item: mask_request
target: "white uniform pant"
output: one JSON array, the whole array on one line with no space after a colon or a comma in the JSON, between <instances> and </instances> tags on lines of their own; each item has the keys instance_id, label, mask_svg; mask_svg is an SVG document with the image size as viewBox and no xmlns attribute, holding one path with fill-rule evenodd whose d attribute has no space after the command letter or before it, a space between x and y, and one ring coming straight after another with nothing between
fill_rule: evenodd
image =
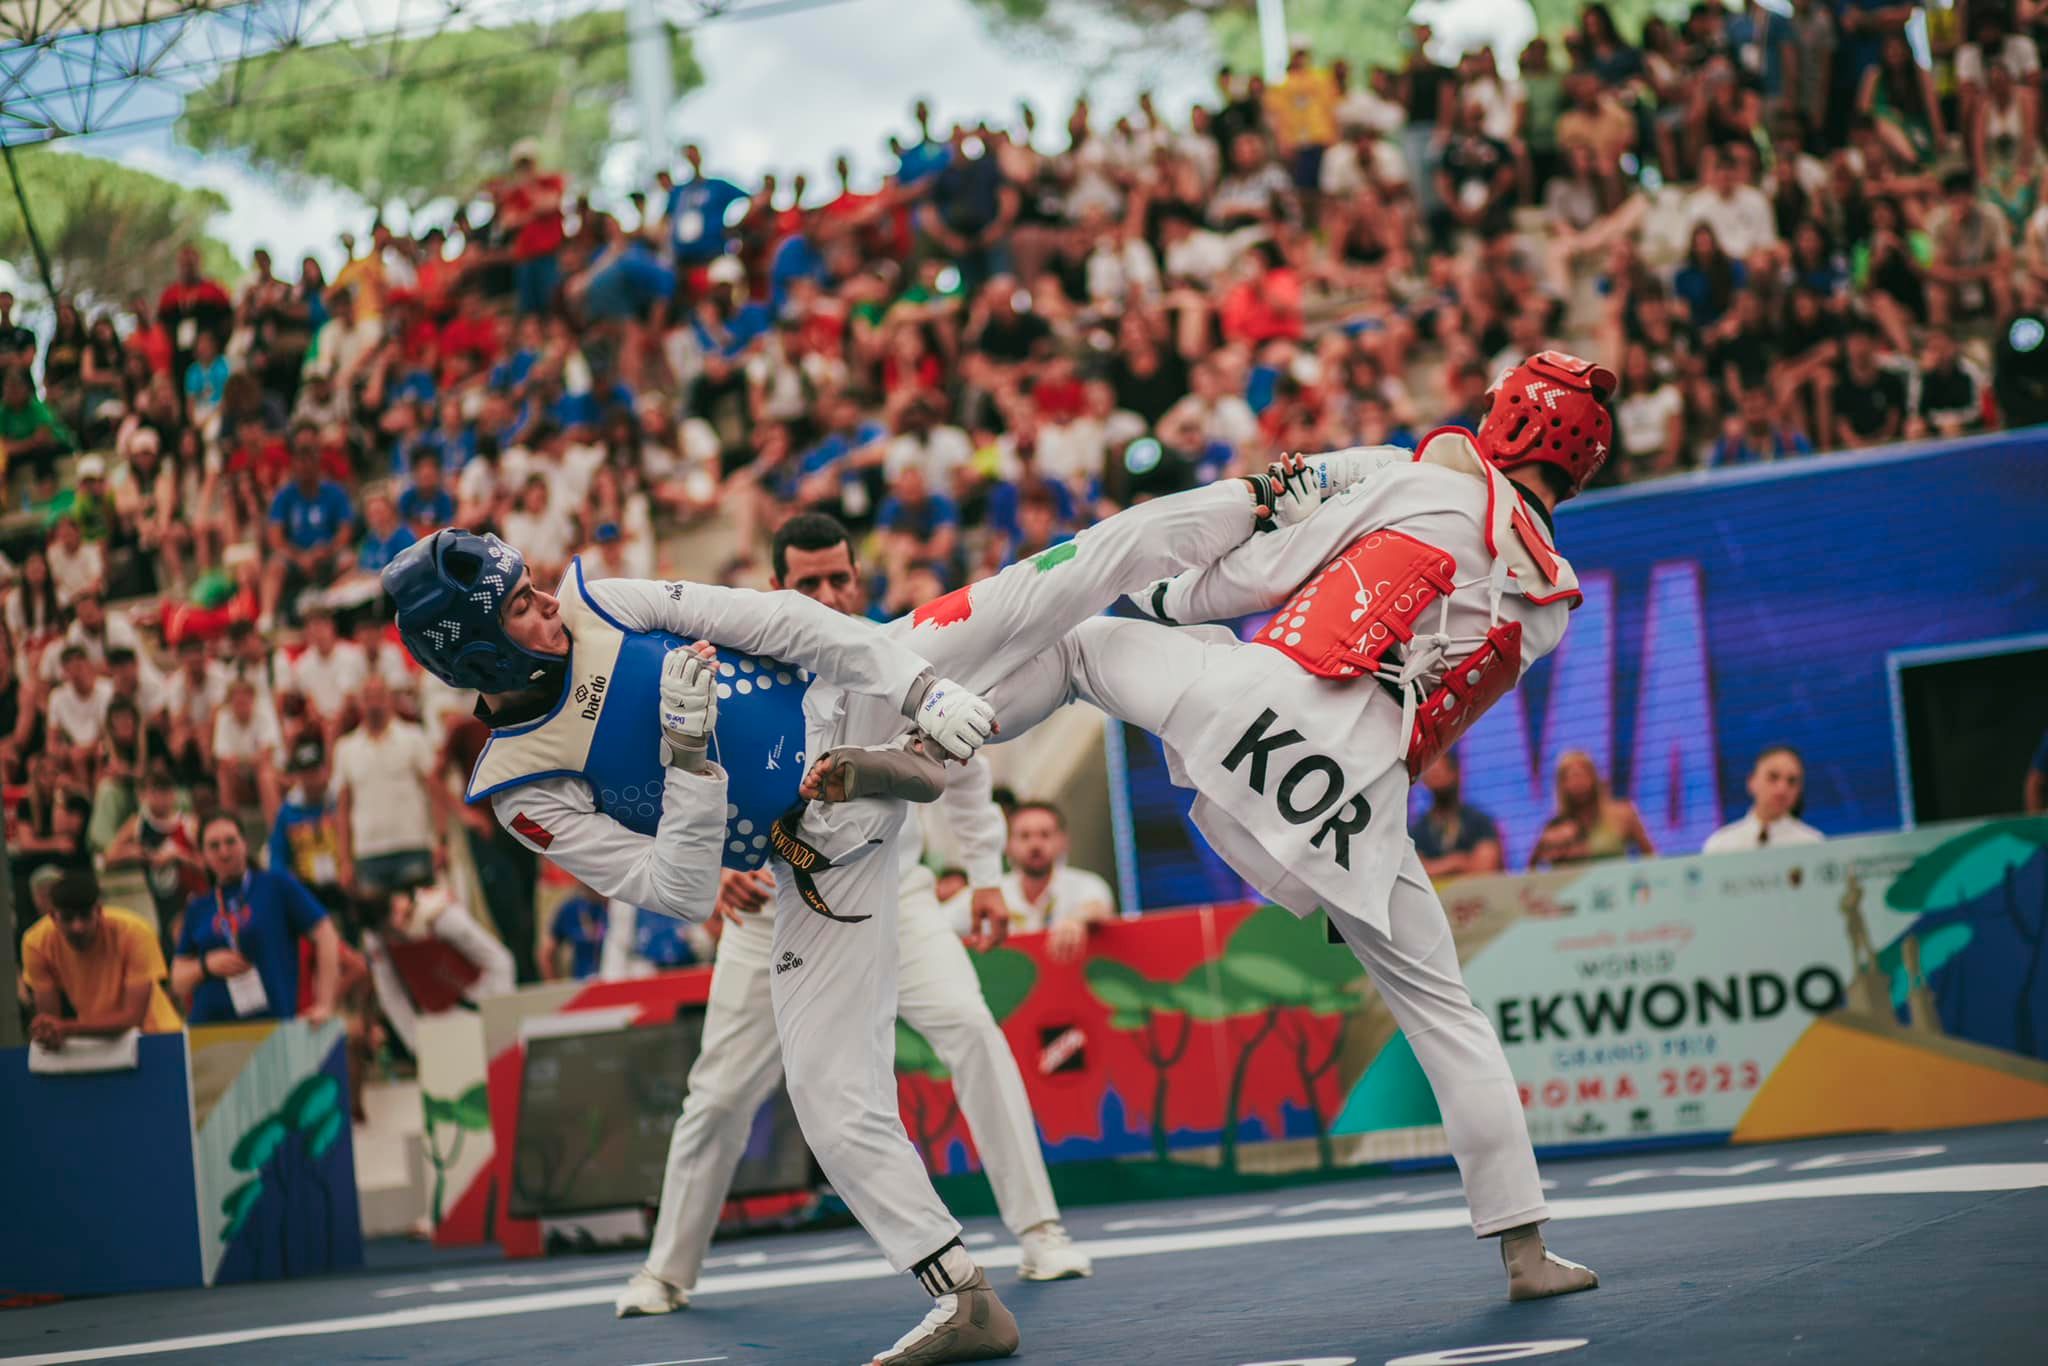
<instances>
[{"instance_id":1,"label":"white uniform pant","mask_svg":"<svg viewBox=\"0 0 2048 1366\"><path fill-rule=\"evenodd\" d=\"M787 869L778 870L776 926L770 988L794 1108L813 1152L836 1190L898 1271L932 1255L959 1234L899 1120L894 1073L894 1020L898 1007L898 847L909 808L902 802L871 799L831 806L813 802L801 823L803 837L835 863L814 873L817 891L836 916L868 918L850 922L815 913L803 902ZM1253 506L1245 484L1233 480L1139 505L1084 531L1074 541L1017 564L942 603L923 621L900 621L890 628L939 672L986 696L1003 716L1006 681L1033 657L1050 652L1068 630L1154 579L1212 562L1251 534ZM807 701L807 751L817 755L836 745L885 744L905 731L903 716L886 700L843 694L829 707L815 690Z\"/></svg>"},{"instance_id":2,"label":"white uniform pant","mask_svg":"<svg viewBox=\"0 0 2048 1366\"><path fill-rule=\"evenodd\" d=\"M755 1115L785 1075L771 1001L772 918L751 918L724 929L714 968L701 1054L690 1072L688 1094L675 1127L647 1267L661 1279L686 1290L694 1286ZM948 1069L1005 1225L1016 1233L1059 1216L1017 1060L983 998L965 947L946 921L928 883L903 896L899 924L899 1016L926 1038Z\"/></svg>"},{"instance_id":3,"label":"white uniform pant","mask_svg":"<svg viewBox=\"0 0 2048 1366\"><path fill-rule=\"evenodd\" d=\"M1516 1084L1491 1021L1473 1002L1463 980L1447 915L1410 841L1393 887L1386 934L1346 914L1331 917L1401 1027L1433 1089L1462 1179L1475 1230L1482 1237L1548 1217ZM1206 647L1199 637L1151 622L1108 618L1088 622L1011 678L1008 693L1019 729L1072 699L1087 700L1113 716L1157 734L1166 729L1173 707L1199 673ZM1299 667L1276 651L1268 651L1277 670ZM1204 793L1213 801L1239 800L1240 792Z\"/></svg>"}]
</instances>

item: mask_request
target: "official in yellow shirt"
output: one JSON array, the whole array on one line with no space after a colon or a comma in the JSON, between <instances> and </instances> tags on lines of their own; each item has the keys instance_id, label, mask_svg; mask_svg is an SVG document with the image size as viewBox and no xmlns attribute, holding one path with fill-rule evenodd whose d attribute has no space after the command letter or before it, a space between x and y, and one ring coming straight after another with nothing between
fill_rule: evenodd
<instances>
[{"instance_id":1,"label":"official in yellow shirt","mask_svg":"<svg viewBox=\"0 0 2048 1366\"><path fill-rule=\"evenodd\" d=\"M145 921L129 912L102 906L97 878L87 869L65 873L52 889L53 911L26 931L22 944L23 976L36 1002L30 1037L47 1047L58 1048L71 1036L117 1035L137 1026L145 1032L176 1032L184 1025L162 984L168 973L156 935ZM66 1000L74 1018L62 1018Z\"/></svg>"}]
</instances>

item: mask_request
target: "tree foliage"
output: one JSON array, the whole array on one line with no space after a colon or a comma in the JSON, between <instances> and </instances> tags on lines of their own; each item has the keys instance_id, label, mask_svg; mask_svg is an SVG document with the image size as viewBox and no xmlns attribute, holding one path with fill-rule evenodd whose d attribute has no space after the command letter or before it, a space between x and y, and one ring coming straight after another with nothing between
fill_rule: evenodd
<instances>
[{"instance_id":1,"label":"tree foliage","mask_svg":"<svg viewBox=\"0 0 2048 1366\"><path fill-rule=\"evenodd\" d=\"M1144 36L1191 15L1205 17L1219 61L1241 72L1262 70L1263 62L1255 0L975 0L992 21L1010 30L1037 33L1057 43L1097 42L1097 30L1073 22L1078 11L1117 21ZM1416 7L1412 0L1286 0L1289 41L1306 42L1321 62L1343 58L1360 71L1379 64L1399 68L1406 60L1409 14ZM1609 0L1608 8L1625 40L1636 41L1644 20L1656 13L1682 18L1688 0ZM1554 41L1577 22L1585 0L1528 0L1540 32ZM1553 50L1553 61L1562 61L1562 54Z\"/></svg>"},{"instance_id":2,"label":"tree foliage","mask_svg":"<svg viewBox=\"0 0 2048 1366\"><path fill-rule=\"evenodd\" d=\"M177 250L188 242L201 248L203 266L212 277L227 280L240 272L232 251L206 232L211 221L228 209L227 201L215 191L188 187L96 157L31 148L16 151L15 163L59 291L98 302L111 302L136 292L153 294L174 276ZM10 190L0 191L0 256L12 262L24 281L36 279L34 255L17 198Z\"/></svg>"},{"instance_id":3,"label":"tree foliage","mask_svg":"<svg viewBox=\"0 0 2048 1366\"><path fill-rule=\"evenodd\" d=\"M581 181L594 178L614 137L612 114L630 92L625 17L618 11L597 11L547 26L529 23L460 30L400 41L341 42L276 51L235 62L187 101L177 129L181 140L202 151L235 153L280 176L318 178L353 190L376 205L398 199L416 206L445 194L468 195L485 178L508 169L510 146L525 136L540 139L549 163ZM686 33L667 31L678 95L702 84L703 76Z\"/></svg>"}]
</instances>

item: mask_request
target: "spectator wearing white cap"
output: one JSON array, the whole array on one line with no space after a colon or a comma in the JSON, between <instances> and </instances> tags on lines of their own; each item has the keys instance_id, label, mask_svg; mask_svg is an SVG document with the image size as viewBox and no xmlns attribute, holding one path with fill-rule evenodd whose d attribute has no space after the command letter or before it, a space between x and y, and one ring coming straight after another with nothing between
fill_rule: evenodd
<instances>
[{"instance_id":1,"label":"spectator wearing white cap","mask_svg":"<svg viewBox=\"0 0 2048 1366\"><path fill-rule=\"evenodd\" d=\"M1701 850L1709 854L1741 851L1771 846L1802 845L1823 842L1824 835L1795 816L1803 804L1805 772L1802 756L1789 745L1773 745L1762 752L1755 761L1746 786L1754 802L1748 814L1712 833Z\"/></svg>"}]
</instances>

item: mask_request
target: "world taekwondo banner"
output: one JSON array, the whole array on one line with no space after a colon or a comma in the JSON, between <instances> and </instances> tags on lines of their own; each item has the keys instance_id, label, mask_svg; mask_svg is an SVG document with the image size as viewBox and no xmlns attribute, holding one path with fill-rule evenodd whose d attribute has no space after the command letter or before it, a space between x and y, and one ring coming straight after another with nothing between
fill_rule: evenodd
<instances>
[{"instance_id":1,"label":"world taekwondo banner","mask_svg":"<svg viewBox=\"0 0 2048 1366\"><path fill-rule=\"evenodd\" d=\"M2048 632L2048 557L2041 553L2044 436L2039 430L1858 456L1831 456L1675 479L1587 495L1560 510L1557 539L1586 589L1561 646L1479 721L1462 743L1464 798L1499 822L1509 869L1523 869L1555 802L1552 780L1560 754L1582 750L1618 793L1634 800L1660 853L1693 853L1713 830L1747 810L1744 784L1755 754L1773 743L1797 745L1807 765L1806 820L1833 836L1911 824L1901 797L1901 736L1890 669L1899 656ZM1187 822L1189 794L1170 785L1156 739L1127 727L1113 731L1124 905L1146 910L1235 900L1249 893ZM2015 756L2009 799L2016 805L2024 753Z\"/></svg>"},{"instance_id":2,"label":"world taekwondo banner","mask_svg":"<svg viewBox=\"0 0 2048 1366\"><path fill-rule=\"evenodd\" d=\"M1540 1149L1770 1138L1985 1122L2048 1113L2048 820L2038 818L1936 827L1824 844L1462 881L1443 889L1472 996L1501 1035L1533 1138ZM1435 1098L1398 1032L1366 1062L1332 1128L1336 1135L1386 1133L1437 1123ZM1368 996L1367 1016L1384 1007Z\"/></svg>"}]
</instances>

